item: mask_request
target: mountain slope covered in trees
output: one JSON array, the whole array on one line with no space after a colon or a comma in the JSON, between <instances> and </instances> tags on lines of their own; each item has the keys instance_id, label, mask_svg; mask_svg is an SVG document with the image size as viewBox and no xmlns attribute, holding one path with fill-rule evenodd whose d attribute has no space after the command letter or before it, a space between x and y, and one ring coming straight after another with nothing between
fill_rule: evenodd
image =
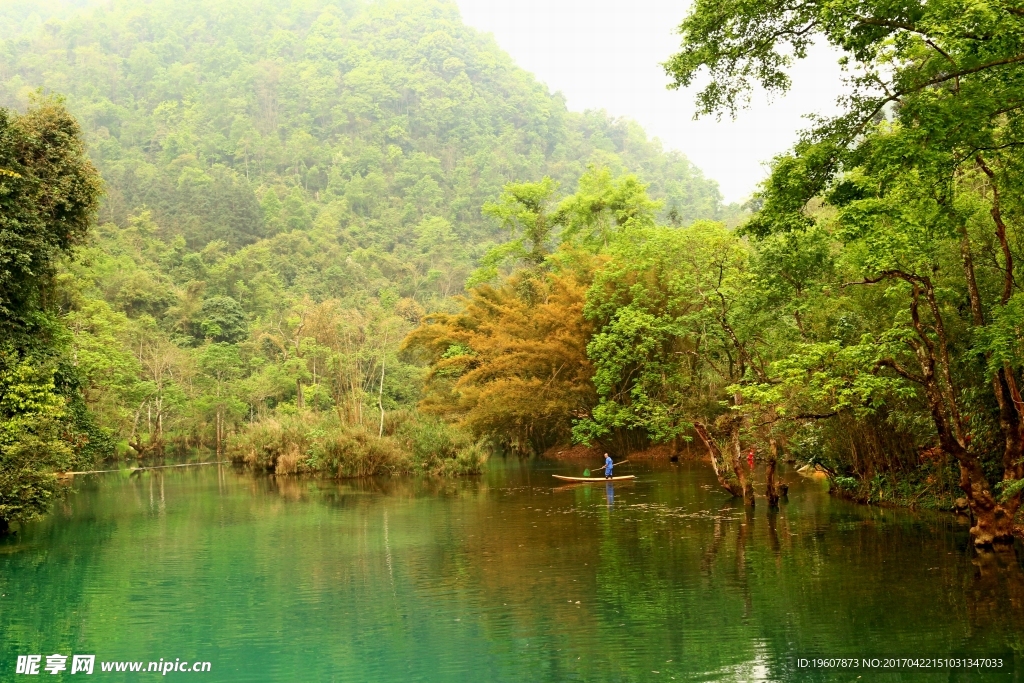
<instances>
[{"instance_id":1,"label":"mountain slope covered in trees","mask_svg":"<svg viewBox=\"0 0 1024 683\"><path fill-rule=\"evenodd\" d=\"M493 224L481 218L480 207L510 181L536 180L546 173L569 189L589 163L639 173L678 223L721 215L718 190L680 155L664 153L634 124L595 113L576 114L510 60L490 39L461 24L454 4L445 2L342 3L220 0L215 2L116 3L63 22L51 22L31 36L5 41L2 46L3 104L23 106L28 92L41 86L67 96L71 110L79 116L109 189L103 218L121 224L145 205L169 235L182 235L191 249L218 238L235 248L321 218L362 247L411 248L424 217L443 216L463 238L476 244L494 236Z\"/></svg>"}]
</instances>

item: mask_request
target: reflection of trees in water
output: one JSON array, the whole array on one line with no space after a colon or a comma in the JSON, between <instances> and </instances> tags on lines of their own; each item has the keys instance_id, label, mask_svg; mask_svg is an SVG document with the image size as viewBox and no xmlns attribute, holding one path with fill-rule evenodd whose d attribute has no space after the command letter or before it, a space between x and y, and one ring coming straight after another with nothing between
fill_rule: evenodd
<instances>
[{"instance_id":1,"label":"reflection of trees in water","mask_svg":"<svg viewBox=\"0 0 1024 683\"><path fill-rule=\"evenodd\" d=\"M971 627L979 631L1002 631L1016 636L1008 644L1017 654L1018 658L1024 657L1024 571L1021 557L1015 547L998 550L985 550L975 552L972 562L975 570L968 602Z\"/></svg>"},{"instance_id":2,"label":"reflection of trees in water","mask_svg":"<svg viewBox=\"0 0 1024 683\"><path fill-rule=\"evenodd\" d=\"M89 579L102 566L92 558L82 557L79 551L83 544L94 543L103 547L118 533L119 522L87 497L76 497L73 503L65 499L51 514L39 521L23 525L17 534L0 539L0 593L3 597L3 607L0 611L0 661L5 669L19 654L53 652L54 634L64 635L70 642L77 642L82 634L82 622L72 615L84 612L93 599L88 590ZM97 487L96 479L75 482L76 490L88 490ZM90 521L86 530L71 522L76 514L86 516ZM134 496L130 494L118 497L129 503Z\"/></svg>"},{"instance_id":3,"label":"reflection of trees in water","mask_svg":"<svg viewBox=\"0 0 1024 683\"><path fill-rule=\"evenodd\" d=\"M62 607L38 616L38 627L57 632L67 628L72 611L132 614L132 596L161 597L163 580L226 591L233 608L218 612L216 627L221 632L302 632L307 626L293 606L298 595L337 619L385 627L405 639L412 624L433 623L437 610L468 614L493 656L515 671L525 671L523 639L550 648L530 664L537 680L637 678L637 672L673 658L676 673L737 672L762 663L776 680L793 680L791 656L850 652L873 657L912 636L934 648L968 643L1023 650L1024 572L1016 555L967 556L967 530L954 524L820 501L815 506L784 505L779 512L746 511L694 486L663 494L660 489L616 486L615 507L609 510L604 486L557 491L539 486L499 487L482 480L374 479L336 482L296 477L253 477L225 467L216 472L145 473L94 495L74 499L84 525L57 518L34 529L33 547L1 558L11 573L0 572L0 592L59 595ZM94 635L131 649L132 634L93 622ZM415 646L427 654L453 645L443 627ZM114 594L83 595L83 586L95 586L99 584L129 588ZM170 639L181 623L171 619L147 637ZM344 667L353 651L339 650L326 665ZM0 632L15 620L15 611L0 612Z\"/></svg>"},{"instance_id":4,"label":"reflection of trees in water","mask_svg":"<svg viewBox=\"0 0 1024 683\"><path fill-rule=\"evenodd\" d=\"M437 477L373 477L337 480L295 475L281 476L274 475L256 476L245 474L241 476L252 479L251 487L254 493L271 493L289 501L310 500L314 499L328 505L348 507L361 500L369 504L374 500L374 496L384 496L395 499L473 497L486 493L487 485L475 477L467 477L455 480Z\"/></svg>"},{"instance_id":5,"label":"reflection of trees in water","mask_svg":"<svg viewBox=\"0 0 1024 683\"><path fill-rule=\"evenodd\" d=\"M334 482L293 477L269 477L251 483L285 502L313 500L330 507L360 512L362 546L371 552L377 540L384 544L382 506L387 501L393 538L381 549L380 568L370 562L352 569L367 577L378 569L392 592L410 580L407 569L412 563L429 574L435 587L456 592L477 591L485 604L504 607L481 615L481 627L511 661L518 655L512 634L557 631L564 651L595 652L594 629L622 630L647 649L686 655L708 670L750 663L766 651L772 675L785 679L800 646L847 651L852 642L865 654L889 647L884 634L931 633L926 643L980 642L976 634L991 633L993 648L1017 647L1024 627L1024 572L1015 555L965 556L965 529L942 518L833 504L828 501L763 514L716 500L696 500L701 515L680 517L653 501L639 505L635 488L616 490L615 506L609 510L607 490L491 486L481 480L373 479ZM425 516L412 527L400 501L408 501ZM730 633L728 637L706 641L702 633ZM587 670L616 665L596 658ZM407 544L416 537L414 556Z\"/></svg>"},{"instance_id":6,"label":"reflection of trees in water","mask_svg":"<svg viewBox=\"0 0 1024 683\"><path fill-rule=\"evenodd\" d=\"M810 520L770 511L764 521L749 509L741 516L724 514L712 520L701 543L698 563L706 609L733 615L729 624L721 626L722 631L747 630L749 643L767 643L769 679L788 680L795 676L793 656L832 656L842 653L876 656L880 651L907 656L963 654L964 642L978 656L1004 654L1008 648L1024 656L1024 567L1017 551L978 553L967 547L964 529L945 520L893 515L892 511L817 515ZM899 650L906 635L931 634L922 638L935 651L924 653Z\"/></svg>"}]
</instances>

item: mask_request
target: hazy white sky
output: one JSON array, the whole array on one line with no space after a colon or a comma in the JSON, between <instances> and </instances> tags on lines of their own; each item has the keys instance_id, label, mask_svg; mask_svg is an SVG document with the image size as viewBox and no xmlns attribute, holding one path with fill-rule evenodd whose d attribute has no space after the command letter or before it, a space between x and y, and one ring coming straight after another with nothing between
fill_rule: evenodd
<instances>
[{"instance_id":1,"label":"hazy white sky","mask_svg":"<svg viewBox=\"0 0 1024 683\"><path fill-rule=\"evenodd\" d=\"M668 79L660 65L677 49L680 40L673 32L686 13L688 2L666 0L457 0L467 24L494 35L500 46L510 53L520 66L532 72L552 90L563 92L572 110L604 109L614 116L629 116L643 125L650 135L660 138L666 147L681 151L720 185L727 202L745 199L766 175L765 162L792 146L798 129L805 127L804 113L831 113L841 89L836 55L823 48L793 69L793 92L770 103L762 93L755 96L750 109L740 112L736 120L693 119L694 92L665 90Z\"/></svg>"}]
</instances>

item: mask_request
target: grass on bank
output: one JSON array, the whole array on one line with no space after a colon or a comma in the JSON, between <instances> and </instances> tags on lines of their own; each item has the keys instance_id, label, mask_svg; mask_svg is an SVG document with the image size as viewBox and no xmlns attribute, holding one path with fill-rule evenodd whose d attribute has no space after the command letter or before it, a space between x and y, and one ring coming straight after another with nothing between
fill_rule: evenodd
<instances>
[{"instance_id":1,"label":"grass on bank","mask_svg":"<svg viewBox=\"0 0 1024 683\"><path fill-rule=\"evenodd\" d=\"M385 421L383 436L379 436L379 425L345 423L334 413L306 412L272 417L248 426L230 441L228 454L232 461L244 464L254 469L281 475L308 474L339 478L420 473L438 476L454 476L480 474L488 454L483 445L461 430L438 419L408 411L391 413Z\"/></svg>"}]
</instances>

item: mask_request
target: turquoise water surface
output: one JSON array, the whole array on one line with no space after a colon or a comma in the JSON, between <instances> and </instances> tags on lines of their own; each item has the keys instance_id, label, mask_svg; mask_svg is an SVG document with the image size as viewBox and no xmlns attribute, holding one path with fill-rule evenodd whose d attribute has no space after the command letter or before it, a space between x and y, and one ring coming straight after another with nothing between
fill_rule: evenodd
<instances>
[{"instance_id":1,"label":"turquoise water surface","mask_svg":"<svg viewBox=\"0 0 1024 683\"><path fill-rule=\"evenodd\" d=\"M94 654L96 680L311 681L832 681L1006 681L1024 677L1024 574L1017 556L977 557L969 548L966 525L948 516L856 506L828 497L821 484L792 475L789 500L774 514L763 503L750 514L719 490L709 469L699 464L634 465L635 484L559 486L550 473L579 474L577 464L495 459L484 476L453 481L402 479L337 482L255 476L225 466L81 476L74 492L48 516L0 543L0 680L80 680L69 673L22 676L15 674L18 655ZM801 658L1002 657L1002 670L825 670L800 667ZM102 661L210 661L208 673L102 672Z\"/></svg>"}]
</instances>

